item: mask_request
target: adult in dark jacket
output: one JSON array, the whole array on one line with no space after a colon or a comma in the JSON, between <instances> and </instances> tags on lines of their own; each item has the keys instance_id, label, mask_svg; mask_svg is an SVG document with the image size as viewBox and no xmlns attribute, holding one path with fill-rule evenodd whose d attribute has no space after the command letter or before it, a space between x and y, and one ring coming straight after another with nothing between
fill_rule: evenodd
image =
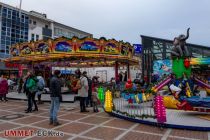
<instances>
[{"instance_id":1,"label":"adult in dark jacket","mask_svg":"<svg viewBox=\"0 0 210 140\"><path fill-rule=\"evenodd\" d=\"M26 113L28 113L32 112L32 108L32 107L34 103L35 109L33 111L38 111L38 107L35 100L35 95L37 91L38 90L37 85L38 80L36 78L34 74L31 73L33 72L29 72L27 73L28 77L26 81L26 92L28 92L27 97L28 95L28 110L27 108Z\"/></svg>"},{"instance_id":2,"label":"adult in dark jacket","mask_svg":"<svg viewBox=\"0 0 210 140\"><path fill-rule=\"evenodd\" d=\"M61 83L59 79L60 73L59 69L58 71L57 69L54 73L54 76L51 78L50 83L51 102L50 115L50 123L48 124L56 126L61 124L59 123L57 118L57 114L59 110L60 105L61 89Z\"/></svg>"},{"instance_id":3,"label":"adult in dark jacket","mask_svg":"<svg viewBox=\"0 0 210 140\"><path fill-rule=\"evenodd\" d=\"M88 91L88 97L86 99L86 107L88 107L89 103L91 108L93 106L92 97L92 82L91 78L90 78L86 76L86 77L88 81L88 88L89 86Z\"/></svg>"},{"instance_id":4,"label":"adult in dark jacket","mask_svg":"<svg viewBox=\"0 0 210 140\"><path fill-rule=\"evenodd\" d=\"M24 82L22 76L19 80L18 85L18 93L21 93Z\"/></svg>"}]
</instances>

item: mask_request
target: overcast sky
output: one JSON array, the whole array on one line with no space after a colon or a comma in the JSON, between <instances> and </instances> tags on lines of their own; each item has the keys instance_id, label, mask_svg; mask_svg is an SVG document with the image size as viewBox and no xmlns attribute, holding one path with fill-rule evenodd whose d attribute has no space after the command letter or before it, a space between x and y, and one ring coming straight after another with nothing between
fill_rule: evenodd
<instances>
[{"instance_id":1,"label":"overcast sky","mask_svg":"<svg viewBox=\"0 0 210 140\"><path fill-rule=\"evenodd\" d=\"M47 14L48 18L62 23L82 30L93 34L97 38L103 36L107 38L114 38L117 40L123 40L132 43L141 43L140 35L144 35L168 39L172 39L182 33L186 34L186 28L191 27L189 41L187 42L191 43L210 46L210 0L22 0L22 9L29 11L32 10ZM15 6L19 6L19 0L0 0L2 2Z\"/></svg>"}]
</instances>

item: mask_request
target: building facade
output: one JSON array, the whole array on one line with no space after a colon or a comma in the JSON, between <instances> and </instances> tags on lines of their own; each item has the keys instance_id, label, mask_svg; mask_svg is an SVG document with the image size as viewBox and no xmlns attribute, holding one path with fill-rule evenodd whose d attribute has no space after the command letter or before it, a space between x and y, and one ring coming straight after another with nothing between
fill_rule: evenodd
<instances>
[{"instance_id":1,"label":"building facade","mask_svg":"<svg viewBox=\"0 0 210 140\"><path fill-rule=\"evenodd\" d=\"M34 11L30 11L29 14L30 19L29 20L29 36L28 34L29 41L33 41L42 40L42 39L46 40L50 38L53 38L52 31L53 30L52 27L53 21L49 19L48 20L46 14L42 14Z\"/></svg>"},{"instance_id":2,"label":"building facade","mask_svg":"<svg viewBox=\"0 0 210 140\"><path fill-rule=\"evenodd\" d=\"M55 38L63 36L69 38L73 38L71 37L75 36L79 38L88 37L92 37L92 34L76 29L60 23L47 18L47 16L48 15L33 11L28 12L21 9L21 10L17 8L0 2L0 60L10 57L10 48L13 44L31 41L44 40L50 39L51 38ZM0 61L0 74L4 74L8 75L8 72L8 71L12 71L10 73L14 73L18 74L18 70L17 67L13 68L14 67L9 67L4 63Z\"/></svg>"},{"instance_id":3,"label":"building facade","mask_svg":"<svg viewBox=\"0 0 210 140\"><path fill-rule=\"evenodd\" d=\"M92 37L92 34L76 29L60 23L52 20L48 19L46 14L39 13L34 11L30 11L29 14L29 37L28 35L29 41L45 40L49 39L50 38L56 38L64 36L64 37L71 38L74 36L78 37L79 38L88 37Z\"/></svg>"},{"instance_id":4,"label":"building facade","mask_svg":"<svg viewBox=\"0 0 210 140\"><path fill-rule=\"evenodd\" d=\"M151 79L153 72L153 67L154 61L159 60L170 60L171 58L171 50L173 47L173 41L171 40L162 39L153 37L145 36L141 35L142 43L142 77L146 79L149 83L151 80ZM200 58L205 57L210 57L210 47L203 46L199 45L191 44L188 43L186 44L188 47L192 57ZM203 75L205 73L210 74L209 67L210 66L207 65L203 66L198 66L193 68L193 70L202 71Z\"/></svg>"},{"instance_id":5,"label":"building facade","mask_svg":"<svg viewBox=\"0 0 210 140\"><path fill-rule=\"evenodd\" d=\"M5 58L10 56L9 53L10 46L17 43L25 42L29 41L46 40L50 38L55 38L63 36L69 38L73 38L71 37L75 36L79 38L87 37L92 37L92 34L71 27L52 20L47 18L47 16L48 15L33 11L28 12L28 11L21 10L17 8L0 2L0 59Z\"/></svg>"},{"instance_id":6,"label":"building facade","mask_svg":"<svg viewBox=\"0 0 210 140\"><path fill-rule=\"evenodd\" d=\"M26 11L19 11L18 9L8 5L2 4L0 2L0 58L10 57L9 56L9 50L11 45L17 43L24 42L28 41L29 23L29 17Z\"/></svg>"}]
</instances>

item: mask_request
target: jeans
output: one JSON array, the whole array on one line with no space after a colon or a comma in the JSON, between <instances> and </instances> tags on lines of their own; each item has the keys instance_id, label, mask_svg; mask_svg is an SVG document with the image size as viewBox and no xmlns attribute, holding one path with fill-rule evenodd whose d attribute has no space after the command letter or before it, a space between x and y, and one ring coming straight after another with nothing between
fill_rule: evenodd
<instances>
[{"instance_id":1,"label":"jeans","mask_svg":"<svg viewBox=\"0 0 210 140\"><path fill-rule=\"evenodd\" d=\"M50 121L54 123L58 121L57 118L57 114L59 110L60 104L60 102L59 97L51 97L51 101L50 116Z\"/></svg>"},{"instance_id":2,"label":"jeans","mask_svg":"<svg viewBox=\"0 0 210 140\"><path fill-rule=\"evenodd\" d=\"M32 111L33 103L34 105L36 110L37 109L38 111L38 107L35 100L35 93L30 93L29 91L28 96L28 109L26 110L31 111Z\"/></svg>"},{"instance_id":3,"label":"jeans","mask_svg":"<svg viewBox=\"0 0 210 140\"><path fill-rule=\"evenodd\" d=\"M86 107L88 107L89 103L92 108L93 104L92 100L91 95L89 97L89 94L87 98L86 96Z\"/></svg>"},{"instance_id":4,"label":"jeans","mask_svg":"<svg viewBox=\"0 0 210 140\"><path fill-rule=\"evenodd\" d=\"M39 94L38 97L38 102L41 102L41 94Z\"/></svg>"},{"instance_id":5,"label":"jeans","mask_svg":"<svg viewBox=\"0 0 210 140\"><path fill-rule=\"evenodd\" d=\"M86 104L85 106L86 97L80 97L80 111L82 112L86 111Z\"/></svg>"}]
</instances>

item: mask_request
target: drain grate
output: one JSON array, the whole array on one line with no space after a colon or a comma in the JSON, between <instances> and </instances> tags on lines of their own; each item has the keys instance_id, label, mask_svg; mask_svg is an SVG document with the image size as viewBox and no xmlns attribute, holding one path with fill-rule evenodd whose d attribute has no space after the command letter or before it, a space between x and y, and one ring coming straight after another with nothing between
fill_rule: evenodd
<instances>
[{"instance_id":1,"label":"drain grate","mask_svg":"<svg viewBox=\"0 0 210 140\"><path fill-rule=\"evenodd\" d=\"M26 115L20 114L12 114L8 115L2 116L0 118L2 120L12 120L24 117Z\"/></svg>"}]
</instances>

